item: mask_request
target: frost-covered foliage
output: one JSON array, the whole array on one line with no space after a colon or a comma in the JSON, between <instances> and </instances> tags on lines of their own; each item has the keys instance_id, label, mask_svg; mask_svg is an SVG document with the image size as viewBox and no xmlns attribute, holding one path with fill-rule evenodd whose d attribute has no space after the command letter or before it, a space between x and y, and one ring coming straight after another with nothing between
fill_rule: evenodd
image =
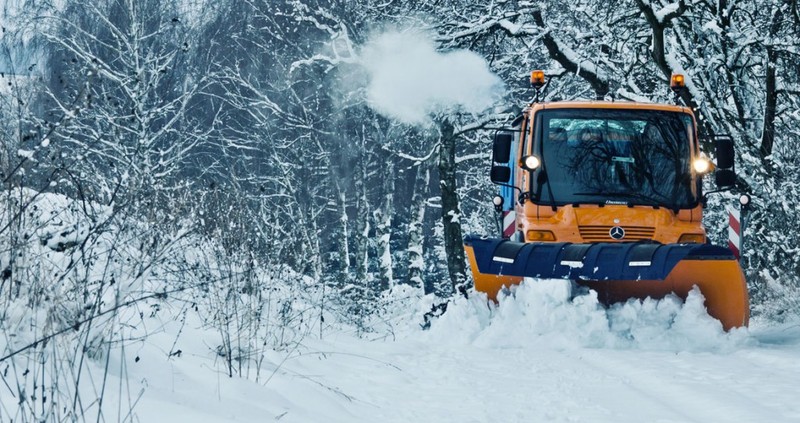
<instances>
[{"instance_id":1,"label":"frost-covered foliage","mask_svg":"<svg viewBox=\"0 0 800 423\"><path fill-rule=\"evenodd\" d=\"M172 294L185 289L186 280L178 277L170 284L165 283L166 274L180 275L186 270L178 259L176 243L181 237L163 239L164 235L148 229L146 224L126 219L109 207L70 199L62 195L43 193L27 189L15 189L2 192L0 224L0 266L2 270L3 311L1 320L3 337L2 359L7 383L14 387L3 395L3 419L26 420L58 420L84 418L103 409L103 394L106 390L105 380L93 379L89 362L108 364L109 350L147 332L143 325L145 312Z\"/></svg>"},{"instance_id":2,"label":"frost-covered foliage","mask_svg":"<svg viewBox=\"0 0 800 423\"><path fill-rule=\"evenodd\" d=\"M0 396L2 420L71 421L91 419L131 411L141 388L124 381L125 368L138 362L135 345L160 332L167 322L178 321L202 325L206 334L201 348L189 349L179 329L165 358L191 353L212 358L218 368L228 374L260 381L269 376L264 359L271 351L295 349L309 333L319 334L325 294L313 281L284 266L275 266L240 249L230 249L199 232L190 218L168 225L142 221L122 211L53 194L24 189L5 191L0 199L0 269L3 313L0 317L3 375L9 389Z\"/></svg>"}]
</instances>

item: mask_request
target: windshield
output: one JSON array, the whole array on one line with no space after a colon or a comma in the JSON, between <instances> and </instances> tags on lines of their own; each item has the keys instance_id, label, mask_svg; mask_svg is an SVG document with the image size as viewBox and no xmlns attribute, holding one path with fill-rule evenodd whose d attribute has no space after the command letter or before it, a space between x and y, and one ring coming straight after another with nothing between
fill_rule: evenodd
<instances>
[{"instance_id":1,"label":"windshield","mask_svg":"<svg viewBox=\"0 0 800 423\"><path fill-rule=\"evenodd\" d=\"M543 162L534 195L540 202L557 205L581 203L655 205L676 209L692 208L697 202L697 185L692 183L690 141L694 135L692 117L686 113L639 110L586 109L556 109L537 113L535 154L541 155Z\"/></svg>"}]
</instances>

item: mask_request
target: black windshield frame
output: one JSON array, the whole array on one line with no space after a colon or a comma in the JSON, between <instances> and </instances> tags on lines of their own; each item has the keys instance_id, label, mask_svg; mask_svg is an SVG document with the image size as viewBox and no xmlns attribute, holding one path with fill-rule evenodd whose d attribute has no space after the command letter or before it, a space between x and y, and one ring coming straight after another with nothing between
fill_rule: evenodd
<instances>
[{"instance_id":1,"label":"black windshield frame","mask_svg":"<svg viewBox=\"0 0 800 423\"><path fill-rule=\"evenodd\" d=\"M539 110L535 115L533 152L542 159L542 165L530 179L531 198L536 204L554 206L586 204L619 204L663 207L675 210L696 208L702 196L701 179L691 171L691 161L697 148L697 141L694 121L690 113L640 109L563 108Z\"/></svg>"}]
</instances>

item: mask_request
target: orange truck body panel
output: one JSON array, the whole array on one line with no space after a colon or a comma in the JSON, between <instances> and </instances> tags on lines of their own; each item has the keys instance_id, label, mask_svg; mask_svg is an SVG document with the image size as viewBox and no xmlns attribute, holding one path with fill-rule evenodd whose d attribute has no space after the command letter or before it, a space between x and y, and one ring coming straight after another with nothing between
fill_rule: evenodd
<instances>
[{"instance_id":1,"label":"orange truck body panel","mask_svg":"<svg viewBox=\"0 0 800 423\"><path fill-rule=\"evenodd\" d=\"M626 241L654 240L663 243L676 243L684 234L696 234L705 237L705 231L701 224L702 206L676 213L671 210L646 206L604 205L584 204L577 207L570 205L561 206L554 212L550 206L538 205L527 201L524 205L517 205L517 229L524 234L529 230L545 230L552 231L558 241L578 243L583 242L615 242L608 235L610 229L615 226L619 226L626 230Z\"/></svg>"}]
</instances>

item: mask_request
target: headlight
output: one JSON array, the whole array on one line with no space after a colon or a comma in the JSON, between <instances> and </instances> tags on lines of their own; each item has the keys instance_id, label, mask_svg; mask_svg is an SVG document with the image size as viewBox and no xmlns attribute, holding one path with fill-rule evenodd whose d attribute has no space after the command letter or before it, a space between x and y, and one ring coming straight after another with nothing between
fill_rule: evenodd
<instances>
[{"instance_id":1,"label":"headlight","mask_svg":"<svg viewBox=\"0 0 800 423\"><path fill-rule=\"evenodd\" d=\"M522 162L522 166L527 170L532 171L536 169L540 166L541 162L539 158L533 155L527 155L529 156L524 156Z\"/></svg>"},{"instance_id":2,"label":"headlight","mask_svg":"<svg viewBox=\"0 0 800 423\"><path fill-rule=\"evenodd\" d=\"M704 157L700 157L693 161L693 168L697 174L704 174L708 172L711 168L711 164L708 159Z\"/></svg>"}]
</instances>

